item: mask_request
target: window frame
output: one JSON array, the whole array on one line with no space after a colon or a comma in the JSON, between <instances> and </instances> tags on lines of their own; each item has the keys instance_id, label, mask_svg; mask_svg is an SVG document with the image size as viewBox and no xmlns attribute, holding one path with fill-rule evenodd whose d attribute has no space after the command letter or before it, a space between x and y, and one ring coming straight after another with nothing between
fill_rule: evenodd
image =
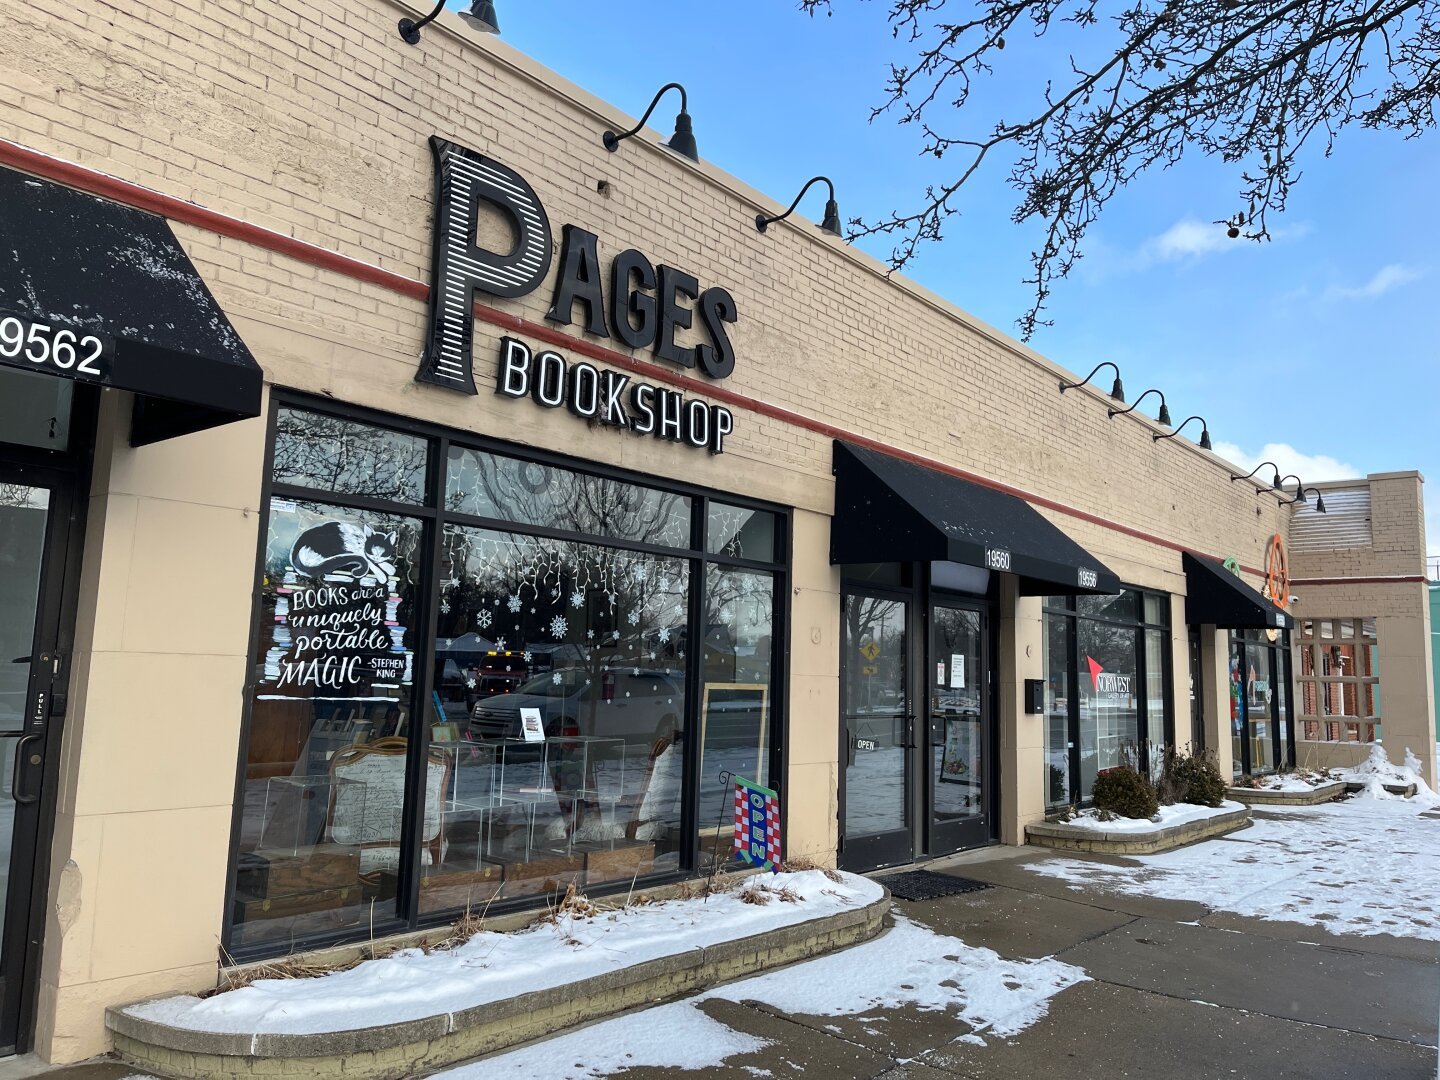
<instances>
[{"instance_id":1,"label":"window frame","mask_svg":"<svg viewBox=\"0 0 1440 1080\"><path fill-rule=\"evenodd\" d=\"M262 617L263 581L272 499L297 500L417 519L423 532L415 556L418 568L414 700L427 702L436 682L434 669L438 615L438 573L445 526L451 524L610 547L684 560L691 576L686 621L693 640L703 617L708 566L769 572L774 582L771 635L768 774L779 791L785 788L790 732L787 714L793 508L758 499L634 471L275 386L268 407L247 665L253 664L266 625ZM450 511L443 506L451 445L689 497L691 520L687 547L670 547ZM387 429L428 441L425 501L419 505L274 481L276 436L281 409L301 410ZM247 676L238 743L221 935L221 963L229 965L446 924L454 921L456 910L422 914L419 909L418 847L423 826L424 769L430 745L429 725L416 722L406 761L406 795L402 816L403 843L395 908L370 924L289 940L238 945L234 943L238 856L245 807L246 773L257 680ZM706 551L710 500L775 514L775 549L769 561ZM700 872L702 852L699 820L701 747L697 738L686 738L682 824L688 847L682 851L681 869L645 876L638 883L652 885L687 879ZM700 730L703 649L689 649L684 663L686 733ZM518 897L492 905L495 914L534 909L544 898ZM632 887L630 881L587 886L595 896ZM788 824L788 799L781 798L782 837Z\"/></svg>"},{"instance_id":2,"label":"window frame","mask_svg":"<svg viewBox=\"0 0 1440 1080\"><path fill-rule=\"evenodd\" d=\"M1081 775L1079 625L1081 620L1134 629L1136 633L1134 677L1141 691L1137 696L1137 750L1141 751L1138 764L1149 773L1149 755L1143 752L1144 747L1157 741L1155 733L1150 732L1149 669L1145 646L1147 632L1160 632L1162 636L1161 663L1161 729L1157 739L1163 747L1173 747L1175 743L1174 668L1172 624L1172 594L1122 582L1122 592L1135 593L1138 616L1133 619L1081 613L1075 595L1060 596L1061 604L1053 604L1053 595L1042 596L1042 634L1048 634L1048 620L1053 617L1069 619L1066 635L1067 693L1067 765L1072 796L1069 803L1050 803L1048 771L1043 779L1047 814L1067 805L1087 806L1093 802L1093 796L1075 797ZM1159 599L1163 622L1147 621L1145 612L1146 598Z\"/></svg>"}]
</instances>

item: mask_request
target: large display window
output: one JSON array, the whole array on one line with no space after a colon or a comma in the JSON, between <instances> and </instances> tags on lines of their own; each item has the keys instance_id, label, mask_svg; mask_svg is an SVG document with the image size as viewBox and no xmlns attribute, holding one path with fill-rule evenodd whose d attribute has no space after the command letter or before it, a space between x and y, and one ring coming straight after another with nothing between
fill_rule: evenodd
<instances>
[{"instance_id":1,"label":"large display window","mask_svg":"<svg viewBox=\"0 0 1440 1080\"><path fill-rule=\"evenodd\" d=\"M691 873L733 856L725 785L733 775L778 788L782 693L779 619L788 519L781 511L515 454L441 431L399 430L367 416L341 415L289 403L278 405L258 596L254 688L242 754L227 950L240 959L438 921L462 909L499 911L555 898L569 888L627 888L639 880Z\"/></svg>"},{"instance_id":2,"label":"large display window","mask_svg":"<svg viewBox=\"0 0 1440 1080\"><path fill-rule=\"evenodd\" d=\"M1128 762L1153 771L1165 744L1174 742L1171 693L1169 610L1168 595L1127 588L1117 595L1046 596L1043 659L1045 683L1045 757L1047 806L1055 807L1088 800L1099 772Z\"/></svg>"}]
</instances>

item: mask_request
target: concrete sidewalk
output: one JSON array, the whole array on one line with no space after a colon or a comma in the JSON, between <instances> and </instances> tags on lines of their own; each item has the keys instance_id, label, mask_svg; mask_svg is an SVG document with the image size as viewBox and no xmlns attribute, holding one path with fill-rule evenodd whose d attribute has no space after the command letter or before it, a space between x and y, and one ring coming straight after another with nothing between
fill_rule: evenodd
<instances>
[{"instance_id":1,"label":"concrete sidewalk","mask_svg":"<svg viewBox=\"0 0 1440 1080\"><path fill-rule=\"evenodd\" d=\"M825 1075L826 1080L946 1080L1000 1076L1073 1080L1259 1078L1266 1080L1436 1080L1436 1024L1440 1001L1440 943L1385 936L1328 935L1322 929L1210 911L1200 903L1113 894L1030 872L1026 864L1058 856L1037 848L994 848L950 860L939 869L992 883L989 890L918 903L898 901L895 908L917 922L1011 958L1055 957L1083 968L1093 981L1069 988L1051 1000L1047 1017L1010 1039L985 1036L985 1045L955 1041L971 1029L948 1013L874 1009L859 1017L785 1015L761 1003L711 1000L700 1007L728 1027L768 1039L768 1046L683 1078ZM93 1064L44 1073L51 1080L121 1080L135 1071L115 1064ZM674 1078L674 1070L637 1068L622 1073L626 1080ZM0 1063L0 1080L34 1074L6 1072Z\"/></svg>"}]
</instances>

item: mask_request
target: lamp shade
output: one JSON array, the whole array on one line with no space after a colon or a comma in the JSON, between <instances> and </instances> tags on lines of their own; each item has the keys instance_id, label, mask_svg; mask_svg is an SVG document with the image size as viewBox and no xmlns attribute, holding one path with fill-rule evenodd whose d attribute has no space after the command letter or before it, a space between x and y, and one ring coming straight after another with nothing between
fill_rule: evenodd
<instances>
[{"instance_id":1,"label":"lamp shade","mask_svg":"<svg viewBox=\"0 0 1440 1080\"><path fill-rule=\"evenodd\" d=\"M839 238L842 234L837 202L832 198L827 201L823 220L820 226L822 230Z\"/></svg>"},{"instance_id":2,"label":"lamp shade","mask_svg":"<svg viewBox=\"0 0 1440 1080\"><path fill-rule=\"evenodd\" d=\"M1326 508L1321 495L1317 491L1316 503L1315 510L1320 513L1326 513Z\"/></svg>"},{"instance_id":3,"label":"lamp shade","mask_svg":"<svg viewBox=\"0 0 1440 1080\"><path fill-rule=\"evenodd\" d=\"M498 34L500 30L494 4L491 0L472 0L468 10L463 10L457 13L471 28L484 33Z\"/></svg>"},{"instance_id":4,"label":"lamp shade","mask_svg":"<svg viewBox=\"0 0 1440 1080\"><path fill-rule=\"evenodd\" d=\"M1121 378L1117 373L1110 394L1113 400L1123 403L1125 400L1125 392Z\"/></svg>"},{"instance_id":5,"label":"lamp shade","mask_svg":"<svg viewBox=\"0 0 1440 1080\"><path fill-rule=\"evenodd\" d=\"M698 161L698 149L693 133L692 121L688 112L682 111L676 117L675 131L666 144L669 149L686 157L693 161Z\"/></svg>"},{"instance_id":6,"label":"lamp shade","mask_svg":"<svg viewBox=\"0 0 1440 1080\"><path fill-rule=\"evenodd\" d=\"M1162 399L1162 402L1157 419L1158 423L1167 427L1172 425L1171 417L1168 410L1168 406Z\"/></svg>"},{"instance_id":7,"label":"lamp shade","mask_svg":"<svg viewBox=\"0 0 1440 1080\"><path fill-rule=\"evenodd\" d=\"M1213 450L1211 438L1207 428L1203 428L1199 444L1203 450Z\"/></svg>"}]
</instances>

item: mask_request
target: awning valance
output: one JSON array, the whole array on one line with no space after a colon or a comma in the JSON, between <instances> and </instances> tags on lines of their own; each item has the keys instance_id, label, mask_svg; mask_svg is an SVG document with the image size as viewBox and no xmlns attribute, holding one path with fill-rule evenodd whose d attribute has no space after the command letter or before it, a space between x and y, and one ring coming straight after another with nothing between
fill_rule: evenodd
<instances>
[{"instance_id":1,"label":"awning valance","mask_svg":"<svg viewBox=\"0 0 1440 1080\"><path fill-rule=\"evenodd\" d=\"M1181 555L1186 577L1186 621L1193 626L1207 624L1230 629L1283 629L1289 626L1289 616L1261 593L1227 570L1218 561L1187 553Z\"/></svg>"},{"instance_id":2,"label":"awning valance","mask_svg":"<svg viewBox=\"0 0 1440 1080\"><path fill-rule=\"evenodd\" d=\"M136 397L131 443L139 445L260 414L263 373L219 306L163 218L5 168L0 168L0 365L132 391Z\"/></svg>"},{"instance_id":3,"label":"awning valance","mask_svg":"<svg viewBox=\"0 0 1440 1080\"><path fill-rule=\"evenodd\" d=\"M1021 498L849 443L834 443L836 502L831 534L831 564L906 561L952 561L1018 575L1023 594L1119 593L1120 579Z\"/></svg>"}]
</instances>

